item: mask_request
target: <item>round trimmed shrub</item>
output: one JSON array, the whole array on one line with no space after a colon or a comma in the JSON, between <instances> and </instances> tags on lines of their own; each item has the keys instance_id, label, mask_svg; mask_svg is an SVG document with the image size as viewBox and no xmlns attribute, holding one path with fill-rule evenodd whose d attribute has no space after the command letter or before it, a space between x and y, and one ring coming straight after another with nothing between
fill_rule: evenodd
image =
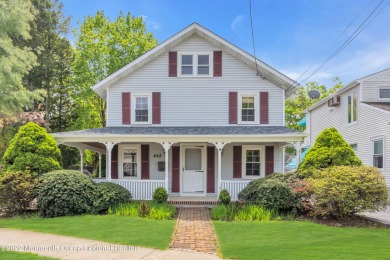
<instances>
[{"instance_id":1,"label":"round trimmed shrub","mask_svg":"<svg viewBox=\"0 0 390 260\"><path fill-rule=\"evenodd\" d=\"M329 128L322 131L318 136L313 147L310 148L304 159L298 168L299 175L305 178L310 177L319 169L329 168L335 166L361 166L362 164L360 159L356 155L354 151L348 143L344 139L340 133L334 128Z\"/></svg>"},{"instance_id":2,"label":"round trimmed shrub","mask_svg":"<svg viewBox=\"0 0 390 260\"><path fill-rule=\"evenodd\" d=\"M93 197L93 206L91 212L96 213L107 211L109 207L111 207L121 203L125 203L131 201L131 193L127 189L120 185L114 183L106 182L96 184L96 186Z\"/></svg>"},{"instance_id":3,"label":"round trimmed shrub","mask_svg":"<svg viewBox=\"0 0 390 260\"><path fill-rule=\"evenodd\" d=\"M290 179L293 179L293 174L287 174L275 173L264 178L262 178L252 181L238 194L238 198L247 202L247 203L254 204L262 206L266 208L278 210L290 210L296 208L298 205L298 199L294 190L289 184Z\"/></svg>"},{"instance_id":4,"label":"round trimmed shrub","mask_svg":"<svg viewBox=\"0 0 390 260\"><path fill-rule=\"evenodd\" d=\"M34 173L42 174L51 171L61 169L60 163L61 159L61 154L56 142L53 137L47 134L46 130L35 123L30 122L20 128L18 132L12 140L4 155L3 160L4 172L11 171L30 171Z\"/></svg>"},{"instance_id":5,"label":"round trimmed shrub","mask_svg":"<svg viewBox=\"0 0 390 260\"><path fill-rule=\"evenodd\" d=\"M157 187L159 188L156 188L153 194L153 200L158 203L166 203L168 199L168 194L165 188L161 187Z\"/></svg>"},{"instance_id":6,"label":"round trimmed shrub","mask_svg":"<svg viewBox=\"0 0 390 260\"><path fill-rule=\"evenodd\" d=\"M85 174L78 171L70 170L57 170L59 171L54 171L44 174L40 178L40 182L38 190L38 197L37 195L39 209L41 217L53 217L84 214L90 212L93 204L93 195L96 187L92 180L85 175Z\"/></svg>"},{"instance_id":7,"label":"round trimmed shrub","mask_svg":"<svg viewBox=\"0 0 390 260\"><path fill-rule=\"evenodd\" d=\"M386 185L383 174L376 167L362 166L357 167L345 166L338 166L317 171L308 181L314 194L313 196L314 200L312 215L317 216L331 216L341 218L357 213L367 211L377 211L386 208L388 194Z\"/></svg>"},{"instance_id":8,"label":"round trimmed shrub","mask_svg":"<svg viewBox=\"0 0 390 260\"><path fill-rule=\"evenodd\" d=\"M31 202L35 197L35 193L34 191L37 186L38 180L34 175L29 172L7 172L0 177L0 201L1 205L7 209L7 213L13 215L11 214L21 213L27 210Z\"/></svg>"},{"instance_id":9,"label":"round trimmed shrub","mask_svg":"<svg viewBox=\"0 0 390 260\"><path fill-rule=\"evenodd\" d=\"M228 205L230 203L231 199L231 197L229 193L226 189L224 189L220 191L219 198L219 202L225 205Z\"/></svg>"}]
</instances>

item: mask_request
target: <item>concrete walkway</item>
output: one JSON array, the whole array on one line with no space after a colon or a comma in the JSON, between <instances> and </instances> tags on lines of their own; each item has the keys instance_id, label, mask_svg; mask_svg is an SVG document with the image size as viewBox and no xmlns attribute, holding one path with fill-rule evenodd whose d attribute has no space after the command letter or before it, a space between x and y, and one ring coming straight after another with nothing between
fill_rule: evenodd
<instances>
[{"instance_id":1,"label":"concrete walkway","mask_svg":"<svg viewBox=\"0 0 390 260\"><path fill-rule=\"evenodd\" d=\"M193 252L174 250L170 249L165 251L147 248L135 247L108 243L104 242L50 234L4 228L0 228L0 247L14 251L32 252L39 255L63 259L91 259L95 260L102 259L142 259L146 260L161 259L173 260L177 259L200 260L208 260L219 259L216 255Z\"/></svg>"},{"instance_id":2,"label":"concrete walkway","mask_svg":"<svg viewBox=\"0 0 390 260\"><path fill-rule=\"evenodd\" d=\"M370 212L362 214L365 216L365 217L381 223L386 225L390 226L390 205L388 205L386 209L386 210L373 213Z\"/></svg>"},{"instance_id":3,"label":"concrete walkway","mask_svg":"<svg viewBox=\"0 0 390 260\"><path fill-rule=\"evenodd\" d=\"M205 207L192 207L190 208L180 208L180 210L178 218L174 236L171 244L171 248L177 249L192 250L199 252L210 253L216 255L217 243L216 236L211 222L209 209Z\"/></svg>"}]
</instances>

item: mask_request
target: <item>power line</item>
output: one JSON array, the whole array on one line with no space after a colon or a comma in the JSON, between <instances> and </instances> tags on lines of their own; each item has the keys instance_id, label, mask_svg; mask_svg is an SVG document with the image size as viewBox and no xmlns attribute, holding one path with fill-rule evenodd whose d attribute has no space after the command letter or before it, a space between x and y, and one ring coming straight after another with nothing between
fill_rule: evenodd
<instances>
[{"instance_id":1,"label":"power line","mask_svg":"<svg viewBox=\"0 0 390 260\"><path fill-rule=\"evenodd\" d=\"M254 32L253 28L252 13L252 2L253 1L249 0L249 7L250 21L251 29L252 39L252 43L254 54L254 59L256 67L256 70L257 76L261 76L263 78L265 77L261 75L258 70L258 66L257 62L255 46Z\"/></svg>"}]
</instances>

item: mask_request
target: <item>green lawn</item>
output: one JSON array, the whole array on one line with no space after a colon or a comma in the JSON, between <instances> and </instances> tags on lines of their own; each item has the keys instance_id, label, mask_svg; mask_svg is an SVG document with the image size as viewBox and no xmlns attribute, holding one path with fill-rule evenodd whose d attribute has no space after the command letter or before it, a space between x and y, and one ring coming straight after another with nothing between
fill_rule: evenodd
<instances>
[{"instance_id":1,"label":"green lawn","mask_svg":"<svg viewBox=\"0 0 390 260\"><path fill-rule=\"evenodd\" d=\"M224 258L243 259L390 259L390 229L358 228L347 228L331 227L317 224L305 221L277 222L229 222L213 221L220 247L220 251Z\"/></svg>"},{"instance_id":2,"label":"green lawn","mask_svg":"<svg viewBox=\"0 0 390 260\"><path fill-rule=\"evenodd\" d=\"M0 250L0 259L4 259L21 260L44 260L57 259L55 258L46 257L42 256L38 256L37 254L26 253L22 252L8 251L4 251Z\"/></svg>"},{"instance_id":3,"label":"green lawn","mask_svg":"<svg viewBox=\"0 0 390 260\"><path fill-rule=\"evenodd\" d=\"M0 219L0 227L20 229L78 237L115 243L154 248L165 249L169 247L175 225L175 220L154 220L112 215L87 215L83 216L66 217L50 218L41 218L35 217L27 219L18 218L4 219Z\"/></svg>"}]
</instances>

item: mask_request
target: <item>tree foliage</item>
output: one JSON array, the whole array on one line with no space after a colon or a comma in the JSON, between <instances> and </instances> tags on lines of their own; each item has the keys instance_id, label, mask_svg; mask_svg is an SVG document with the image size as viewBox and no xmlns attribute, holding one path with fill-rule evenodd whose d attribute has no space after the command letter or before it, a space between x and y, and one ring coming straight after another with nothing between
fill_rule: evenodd
<instances>
[{"instance_id":1,"label":"tree foliage","mask_svg":"<svg viewBox=\"0 0 390 260\"><path fill-rule=\"evenodd\" d=\"M104 101L93 92L90 87L108 76L140 56L144 53L153 48L157 43L152 34L148 32L142 17L132 17L129 12L125 15L121 12L115 21L111 21L105 16L104 12L100 11L93 17L89 16L83 21L78 30L74 31L76 50L75 49L76 56L73 68L74 72L73 77L73 81L79 94L76 99L76 108L77 118L73 128L78 129L92 128L105 126L106 105Z\"/></svg>"},{"instance_id":2,"label":"tree foliage","mask_svg":"<svg viewBox=\"0 0 390 260\"><path fill-rule=\"evenodd\" d=\"M30 1L20 0L12 1L0 1L0 90L0 106L1 116L18 112L27 105L34 99L41 99L42 91L31 92L24 87L22 83L22 79L33 67L36 63L36 57L30 48L17 46L14 39L19 39L26 40L30 38L30 25L33 21L35 17L36 11Z\"/></svg>"},{"instance_id":3,"label":"tree foliage","mask_svg":"<svg viewBox=\"0 0 390 260\"><path fill-rule=\"evenodd\" d=\"M309 177L313 175L317 169L322 169L327 168L335 166L359 166L362 164L360 159L356 155L354 151L348 143L344 139L338 131L334 128L327 128L322 131L317 138L312 148L310 148L303 161L299 166L298 169L299 174L304 177Z\"/></svg>"},{"instance_id":4,"label":"tree foliage","mask_svg":"<svg viewBox=\"0 0 390 260\"><path fill-rule=\"evenodd\" d=\"M310 98L309 93L312 90L317 90L320 94L320 98L322 99L339 89L343 86L341 81L337 77L334 82L336 82L334 86L328 89L325 85L320 85L316 82L310 82L303 86L298 89L290 98L286 100L285 105L286 126L295 129L301 130L298 125L298 123L304 116L304 110L311 106L319 101L318 99L314 99L314 100Z\"/></svg>"},{"instance_id":5,"label":"tree foliage","mask_svg":"<svg viewBox=\"0 0 390 260\"><path fill-rule=\"evenodd\" d=\"M45 129L32 122L30 122L19 129L19 131L11 141L9 146L4 155L3 160L4 171L24 171L28 170L34 173L40 174L55 170L60 169L61 154L56 142L52 136L48 135Z\"/></svg>"}]
</instances>

